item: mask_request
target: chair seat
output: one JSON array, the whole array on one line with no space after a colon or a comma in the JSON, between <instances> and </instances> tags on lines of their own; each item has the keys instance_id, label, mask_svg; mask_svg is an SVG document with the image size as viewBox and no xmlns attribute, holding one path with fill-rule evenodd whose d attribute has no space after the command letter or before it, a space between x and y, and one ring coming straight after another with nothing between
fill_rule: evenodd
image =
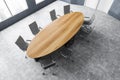
<instances>
[{"instance_id":1,"label":"chair seat","mask_svg":"<svg viewBox=\"0 0 120 80\"><path fill-rule=\"evenodd\" d=\"M73 54L70 53L72 53L69 49L64 46L62 50L61 55L65 58L71 58L69 57Z\"/></svg>"}]
</instances>

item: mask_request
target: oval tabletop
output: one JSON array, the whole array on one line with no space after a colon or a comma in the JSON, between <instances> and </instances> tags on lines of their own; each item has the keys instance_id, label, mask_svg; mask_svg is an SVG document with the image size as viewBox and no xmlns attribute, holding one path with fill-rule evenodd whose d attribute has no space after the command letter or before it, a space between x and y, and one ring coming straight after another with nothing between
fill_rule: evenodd
<instances>
[{"instance_id":1,"label":"oval tabletop","mask_svg":"<svg viewBox=\"0 0 120 80\"><path fill-rule=\"evenodd\" d=\"M73 12L68 14L67 14L57 19L48 25L35 36L29 45L27 49L27 55L32 58L36 58L45 56L46 55L47 55L56 50L62 46L74 36L78 31L81 27L83 23L84 19L84 17L82 13L78 12Z\"/></svg>"}]
</instances>

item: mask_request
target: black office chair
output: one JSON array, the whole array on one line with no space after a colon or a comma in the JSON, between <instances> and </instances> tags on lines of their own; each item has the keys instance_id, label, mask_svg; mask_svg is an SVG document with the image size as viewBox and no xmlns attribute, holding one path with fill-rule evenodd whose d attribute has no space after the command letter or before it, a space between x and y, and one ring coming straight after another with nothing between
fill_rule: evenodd
<instances>
[{"instance_id":1,"label":"black office chair","mask_svg":"<svg viewBox=\"0 0 120 80\"><path fill-rule=\"evenodd\" d=\"M95 18L95 15L93 15L90 19L88 16L88 19L84 19L84 22L79 32L80 37L87 37L93 30L95 26L91 25L93 22Z\"/></svg>"},{"instance_id":2,"label":"black office chair","mask_svg":"<svg viewBox=\"0 0 120 80\"><path fill-rule=\"evenodd\" d=\"M97 10L97 6L94 13L92 16L93 17L84 17L84 22L79 32L80 36L83 37L87 37L93 30L95 26L91 25L94 21L95 19L95 15Z\"/></svg>"},{"instance_id":3,"label":"black office chair","mask_svg":"<svg viewBox=\"0 0 120 80\"><path fill-rule=\"evenodd\" d=\"M51 11L50 12L51 19L53 22L56 18L57 20L57 18L56 14L55 9Z\"/></svg>"},{"instance_id":4,"label":"black office chair","mask_svg":"<svg viewBox=\"0 0 120 80\"><path fill-rule=\"evenodd\" d=\"M91 25L95 19L95 15L99 4L100 2L100 0L98 0L98 2L94 12L91 18L89 17L85 17L84 20L83 27L82 25L81 32L83 32L85 34L89 35L93 30L95 26ZM85 3L86 5L86 2Z\"/></svg>"},{"instance_id":5,"label":"black office chair","mask_svg":"<svg viewBox=\"0 0 120 80\"><path fill-rule=\"evenodd\" d=\"M35 61L38 62L38 60L41 64L42 68L46 69L51 67L55 65L56 64L55 61L54 62L51 56L52 55L46 55L48 56L44 56L40 58L35 58Z\"/></svg>"},{"instance_id":6,"label":"black office chair","mask_svg":"<svg viewBox=\"0 0 120 80\"><path fill-rule=\"evenodd\" d=\"M24 39L20 36L19 36L15 43L21 50L26 51L28 46L28 43L24 41Z\"/></svg>"},{"instance_id":7,"label":"black office chair","mask_svg":"<svg viewBox=\"0 0 120 80\"><path fill-rule=\"evenodd\" d=\"M70 43L70 40L69 42L65 44L56 51L55 50L55 55L53 52L52 56L54 60L55 57L56 59L60 58L62 58L62 57L66 59L70 59L70 58L72 54L71 55L72 51L68 49L70 48L69 47L73 44ZM67 46L66 47L66 45L67 45ZM68 47L68 45L69 45L69 46ZM56 58L56 57L57 57L58 58Z\"/></svg>"},{"instance_id":8,"label":"black office chair","mask_svg":"<svg viewBox=\"0 0 120 80\"><path fill-rule=\"evenodd\" d=\"M75 37L76 36L72 37L64 46L67 48L69 48L71 45L72 47L73 42L74 44Z\"/></svg>"},{"instance_id":9,"label":"black office chair","mask_svg":"<svg viewBox=\"0 0 120 80\"><path fill-rule=\"evenodd\" d=\"M87 25L91 25L93 22L95 18L95 14L92 14L94 15L90 18L91 17L85 17L84 19L84 23L82 24Z\"/></svg>"},{"instance_id":10,"label":"black office chair","mask_svg":"<svg viewBox=\"0 0 120 80\"><path fill-rule=\"evenodd\" d=\"M29 25L29 27L33 35L36 35L40 30L41 29L43 28L39 27L38 27L37 23L35 21Z\"/></svg>"},{"instance_id":11,"label":"black office chair","mask_svg":"<svg viewBox=\"0 0 120 80\"><path fill-rule=\"evenodd\" d=\"M87 34L91 33L95 26L91 26L91 25L95 19L95 15L94 13L92 17L87 19L85 17L84 19L83 28L82 26L83 31L87 33Z\"/></svg>"},{"instance_id":12,"label":"black office chair","mask_svg":"<svg viewBox=\"0 0 120 80\"><path fill-rule=\"evenodd\" d=\"M60 55L67 59L71 59L70 58L72 54L72 53L69 49L66 48L64 49L63 50L60 54L62 54Z\"/></svg>"},{"instance_id":13,"label":"black office chair","mask_svg":"<svg viewBox=\"0 0 120 80\"><path fill-rule=\"evenodd\" d=\"M71 12L70 9L70 5L65 5L64 8L64 15L70 13Z\"/></svg>"}]
</instances>

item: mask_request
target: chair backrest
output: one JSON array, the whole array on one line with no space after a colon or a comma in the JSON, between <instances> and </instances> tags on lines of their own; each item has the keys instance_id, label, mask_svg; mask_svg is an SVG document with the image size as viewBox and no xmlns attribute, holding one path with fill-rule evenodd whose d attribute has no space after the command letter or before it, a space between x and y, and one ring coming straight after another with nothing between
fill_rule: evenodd
<instances>
[{"instance_id":1,"label":"chair backrest","mask_svg":"<svg viewBox=\"0 0 120 80\"><path fill-rule=\"evenodd\" d=\"M70 5L66 5L65 7L64 5L64 14L70 13Z\"/></svg>"},{"instance_id":2,"label":"chair backrest","mask_svg":"<svg viewBox=\"0 0 120 80\"><path fill-rule=\"evenodd\" d=\"M35 35L40 31L36 22L35 21L29 25L29 27L33 35Z\"/></svg>"},{"instance_id":3,"label":"chair backrest","mask_svg":"<svg viewBox=\"0 0 120 80\"><path fill-rule=\"evenodd\" d=\"M91 25L95 19L95 14L93 14L90 20Z\"/></svg>"},{"instance_id":4,"label":"chair backrest","mask_svg":"<svg viewBox=\"0 0 120 80\"><path fill-rule=\"evenodd\" d=\"M84 18L84 24L91 25L95 19L95 16L100 2L100 0L98 0L98 1L93 14L91 18L90 17L86 18ZM86 5L86 0L85 0L85 4L83 5Z\"/></svg>"},{"instance_id":5,"label":"chair backrest","mask_svg":"<svg viewBox=\"0 0 120 80\"><path fill-rule=\"evenodd\" d=\"M91 18L84 18L84 23L83 24L87 25L91 25L93 22L95 18L95 14L94 16L93 14Z\"/></svg>"},{"instance_id":6,"label":"chair backrest","mask_svg":"<svg viewBox=\"0 0 120 80\"><path fill-rule=\"evenodd\" d=\"M27 44L21 36L19 36L15 43L20 49L24 51L27 50L28 44L28 42Z\"/></svg>"},{"instance_id":7,"label":"chair backrest","mask_svg":"<svg viewBox=\"0 0 120 80\"><path fill-rule=\"evenodd\" d=\"M51 11L50 12L51 19L53 22L56 18L57 20L57 18L56 14L55 9Z\"/></svg>"},{"instance_id":8,"label":"chair backrest","mask_svg":"<svg viewBox=\"0 0 120 80\"><path fill-rule=\"evenodd\" d=\"M39 60L41 64L41 66L45 69L49 68L55 65L56 64L52 59L51 55L46 55L48 56L41 57Z\"/></svg>"}]
</instances>

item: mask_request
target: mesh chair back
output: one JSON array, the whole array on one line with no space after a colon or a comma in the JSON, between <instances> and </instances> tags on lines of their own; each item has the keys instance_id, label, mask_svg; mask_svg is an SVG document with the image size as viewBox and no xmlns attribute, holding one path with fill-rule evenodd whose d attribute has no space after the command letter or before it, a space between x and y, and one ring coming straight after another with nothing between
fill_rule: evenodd
<instances>
[{"instance_id":1,"label":"mesh chair back","mask_svg":"<svg viewBox=\"0 0 120 80\"><path fill-rule=\"evenodd\" d=\"M29 25L29 27L33 35L36 35L39 31L39 29L37 23L35 21Z\"/></svg>"},{"instance_id":2,"label":"mesh chair back","mask_svg":"<svg viewBox=\"0 0 120 80\"><path fill-rule=\"evenodd\" d=\"M70 5L66 5L65 7L64 5L64 14L70 13Z\"/></svg>"},{"instance_id":3,"label":"mesh chair back","mask_svg":"<svg viewBox=\"0 0 120 80\"><path fill-rule=\"evenodd\" d=\"M28 42L27 44L21 36L19 36L15 43L20 49L24 51L27 50L28 44Z\"/></svg>"},{"instance_id":4,"label":"mesh chair back","mask_svg":"<svg viewBox=\"0 0 120 80\"><path fill-rule=\"evenodd\" d=\"M56 14L55 9L51 11L50 12L51 19L53 22L56 18L57 20L57 18Z\"/></svg>"},{"instance_id":5,"label":"mesh chair back","mask_svg":"<svg viewBox=\"0 0 120 80\"><path fill-rule=\"evenodd\" d=\"M41 64L41 66L45 69L46 69L55 65L56 64L52 59L51 55L46 55L48 56L41 57L39 60Z\"/></svg>"}]
</instances>

